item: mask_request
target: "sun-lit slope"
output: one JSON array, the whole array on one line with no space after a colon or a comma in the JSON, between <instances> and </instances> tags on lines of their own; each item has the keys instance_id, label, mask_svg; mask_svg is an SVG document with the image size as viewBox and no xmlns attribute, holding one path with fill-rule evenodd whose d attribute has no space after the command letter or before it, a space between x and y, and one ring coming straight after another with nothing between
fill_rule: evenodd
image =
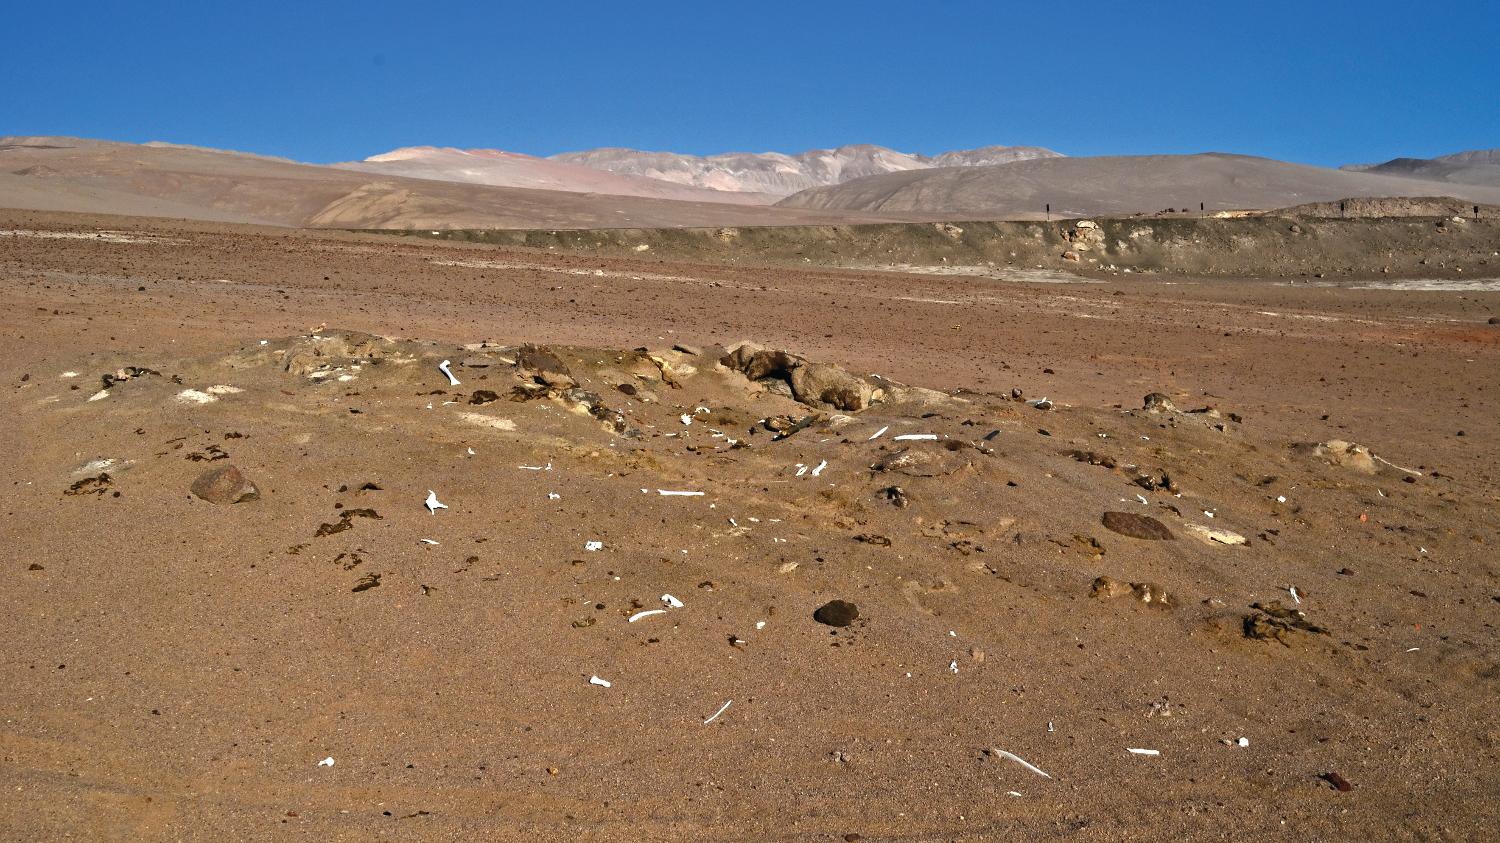
<instances>
[{"instance_id":1,"label":"sun-lit slope","mask_svg":"<svg viewBox=\"0 0 1500 843\"><path fill-rule=\"evenodd\" d=\"M402 148L370 157L360 161L335 164L338 168L375 174L499 186L694 201L725 202L737 204L772 204L777 197L762 193L713 190L644 176L620 173L551 159L491 149L463 149L424 146Z\"/></svg>"},{"instance_id":2,"label":"sun-lit slope","mask_svg":"<svg viewBox=\"0 0 1500 843\"><path fill-rule=\"evenodd\" d=\"M164 145L144 145L66 138L0 138L0 207L169 217L291 226L330 226L360 228L568 228L751 225L834 222L856 219L859 215L808 213L768 207L482 185L367 174L340 168L295 163L261 156Z\"/></svg>"},{"instance_id":3,"label":"sun-lit slope","mask_svg":"<svg viewBox=\"0 0 1500 843\"><path fill-rule=\"evenodd\" d=\"M1453 184L1321 168L1248 156L1211 153L1207 154L1038 159L986 167L948 168L873 176L834 186L807 190L781 201L780 207L903 214L938 213L956 216L1002 216L1040 213L1048 203L1054 214L1073 215L1159 211L1169 207L1196 210L1201 202L1207 210L1278 207L1361 196L1451 196L1487 203L1500 202L1500 188Z\"/></svg>"}]
</instances>

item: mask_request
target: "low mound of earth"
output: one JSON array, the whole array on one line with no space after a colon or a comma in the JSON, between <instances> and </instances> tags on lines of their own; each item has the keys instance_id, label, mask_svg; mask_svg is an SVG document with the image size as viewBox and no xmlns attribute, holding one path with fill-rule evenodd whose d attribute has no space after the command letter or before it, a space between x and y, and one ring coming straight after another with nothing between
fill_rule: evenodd
<instances>
[{"instance_id":1,"label":"low mound of earth","mask_svg":"<svg viewBox=\"0 0 1500 843\"><path fill-rule=\"evenodd\" d=\"M1118 279L1132 274L1180 274L1224 278L1302 278L1315 283L1403 279L1500 287L1500 206L1474 206L1453 199L1352 199L1263 213L1216 216L1130 216L1046 221L897 223L827 226L739 227L581 231L460 230L412 233L451 242L527 247L599 256L641 254L678 259L883 270L970 278L1067 282L1082 277ZM946 298L964 298L961 287L946 291Z\"/></svg>"},{"instance_id":2,"label":"low mound of earth","mask_svg":"<svg viewBox=\"0 0 1500 843\"><path fill-rule=\"evenodd\" d=\"M1042 214L1049 203L1054 216L1079 216L1157 211L1165 208L1215 211L1246 209L1269 209L1351 197L1450 196L1470 202L1500 204L1500 187L1463 184L1313 167L1248 156L1213 153L1193 155L1118 156L1038 159L988 167L948 168L876 175L798 193L778 203L782 207L888 213L941 213L954 217L987 218Z\"/></svg>"},{"instance_id":3,"label":"low mound of earth","mask_svg":"<svg viewBox=\"0 0 1500 843\"><path fill-rule=\"evenodd\" d=\"M9 138L0 138L0 208L159 217L283 226L438 230L453 228L584 228L823 223L849 221L851 215L801 212L752 205L465 183L296 163L270 157L161 144L142 145L70 138Z\"/></svg>"},{"instance_id":4,"label":"low mound of earth","mask_svg":"<svg viewBox=\"0 0 1500 843\"><path fill-rule=\"evenodd\" d=\"M11 623L4 655L5 764L10 791L0 822L21 837L93 830L136 837L245 836L272 830L341 838L932 839L1069 833L1082 839L1145 840L1298 831L1323 839L1369 833L1476 838L1495 826L1496 652L1495 488L1480 465L1394 465L1331 428L1311 439L1278 439L1227 396L1208 405L1177 389L1122 406L1071 406L1006 391L930 390L754 344L696 348L650 340L639 349L420 341L325 329L182 357L164 343L124 351L55 350L6 390L3 409L21 446L4 450L9 570L0 602Z\"/></svg>"}]
</instances>

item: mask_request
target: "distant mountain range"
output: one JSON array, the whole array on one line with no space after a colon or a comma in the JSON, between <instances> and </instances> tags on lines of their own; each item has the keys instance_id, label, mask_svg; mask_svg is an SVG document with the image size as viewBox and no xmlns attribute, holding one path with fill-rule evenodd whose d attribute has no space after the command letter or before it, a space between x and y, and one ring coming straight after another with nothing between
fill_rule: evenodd
<instances>
[{"instance_id":1,"label":"distant mountain range","mask_svg":"<svg viewBox=\"0 0 1500 843\"><path fill-rule=\"evenodd\" d=\"M811 188L840 184L858 178L880 174L946 167L984 166L1040 158L1063 157L1058 152L1035 146L997 146L947 152L932 157L866 144L808 151L798 154L733 152L704 156L614 148L605 148L554 155L551 159L621 174L627 174L720 191L758 193L781 197Z\"/></svg>"},{"instance_id":2,"label":"distant mountain range","mask_svg":"<svg viewBox=\"0 0 1500 843\"><path fill-rule=\"evenodd\" d=\"M1335 170L1242 155L1209 153L1192 155L1117 156L1040 159L986 167L937 169L872 176L830 186L807 190L782 200L777 207L901 216L940 212L958 220L1040 215L1049 204L1053 215L1074 216L1156 211L1165 209L1217 211L1276 208L1357 197L1453 197L1484 204L1500 204L1500 188L1489 184L1423 180L1420 176L1392 175L1373 168L1367 171Z\"/></svg>"},{"instance_id":3,"label":"distant mountain range","mask_svg":"<svg viewBox=\"0 0 1500 843\"><path fill-rule=\"evenodd\" d=\"M1449 183L1495 186L1500 186L1500 149L1468 151L1426 159L1402 157L1378 164L1347 165L1341 168L1348 171L1363 172Z\"/></svg>"},{"instance_id":4,"label":"distant mountain range","mask_svg":"<svg viewBox=\"0 0 1500 843\"><path fill-rule=\"evenodd\" d=\"M611 228L831 224L867 221L1041 218L1050 204L1053 217L1156 212L1170 207L1180 212L1271 209L1366 197L1450 197L1462 203L1500 204L1500 150L1487 150L1334 169L1228 154L1066 157L1040 147L990 147L924 156L866 144L797 153L736 153L703 156L604 148L543 158L494 150L411 147L337 165L307 164L266 156L166 143L135 144L61 137L0 137L0 207L340 228ZM1453 204L1431 203L1364 203L1371 208L1438 208Z\"/></svg>"}]
</instances>

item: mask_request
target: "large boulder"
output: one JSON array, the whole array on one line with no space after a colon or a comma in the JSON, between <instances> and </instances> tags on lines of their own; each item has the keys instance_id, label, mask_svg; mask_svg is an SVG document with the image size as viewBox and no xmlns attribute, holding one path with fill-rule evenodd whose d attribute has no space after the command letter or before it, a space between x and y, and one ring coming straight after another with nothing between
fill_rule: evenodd
<instances>
[{"instance_id":1,"label":"large boulder","mask_svg":"<svg viewBox=\"0 0 1500 843\"><path fill-rule=\"evenodd\" d=\"M782 350L766 349L746 341L728 352L719 360L722 365L740 372L754 382L782 382L789 386L792 397L799 402L818 408L831 408L849 412L862 410L885 397L883 388L831 364L812 362L801 356Z\"/></svg>"},{"instance_id":2,"label":"large boulder","mask_svg":"<svg viewBox=\"0 0 1500 843\"><path fill-rule=\"evenodd\" d=\"M566 390L576 387L577 383L566 365L548 349L534 345L528 344L520 347L516 356L517 366L524 377L554 390Z\"/></svg>"},{"instance_id":3,"label":"large boulder","mask_svg":"<svg viewBox=\"0 0 1500 843\"><path fill-rule=\"evenodd\" d=\"M1174 540L1175 536L1162 522L1149 516L1128 512L1110 511L1103 514L1102 523L1106 528L1116 533L1134 538L1146 540Z\"/></svg>"},{"instance_id":4,"label":"large boulder","mask_svg":"<svg viewBox=\"0 0 1500 843\"><path fill-rule=\"evenodd\" d=\"M191 485L191 490L194 495L213 504L226 505L255 499L259 497L258 488L233 465L226 465L204 471Z\"/></svg>"},{"instance_id":5,"label":"large boulder","mask_svg":"<svg viewBox=\"0 0 1500 843\"><path fill-rule=\"evenodd\" d=\"M861 378L856 377L836 366L820 363L805 362L791 371L790 381L795 398L802 403L814 406L828 406L845 411L863 410L871 404L880 390Z\"/></svg>"}]
</instances>

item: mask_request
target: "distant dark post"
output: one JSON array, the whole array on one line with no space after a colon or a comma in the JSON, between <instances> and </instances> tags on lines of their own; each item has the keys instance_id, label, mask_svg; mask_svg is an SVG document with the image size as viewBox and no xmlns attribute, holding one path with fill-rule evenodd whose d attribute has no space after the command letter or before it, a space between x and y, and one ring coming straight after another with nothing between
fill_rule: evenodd
<instances>
[{"instance_id":1,"label":"distant dark post","mask_svg":"<svg viewBox=\"0 0 1500 843\"><path fill-rule=\"evenodd\" d=\"M1340 208L1341 218L1346 218L1346 204L1343 200L1340 203Z\"/></svg>"},{"instance_id":2,"label":"distant dark post","mask_svg":"<svg viewBox=\"0 0 1500 843\"><path fill-rule=\"evenodd\" d=\"M1205 205L1204 203L1200 201L1200 212L1206 211L1205 210Z\"/></svg>"},{"instance_id":3,"label":"distant dark post","mask_svg":"<svg viewBox=\"0 0 1500 843\"><path fill-rule=\"evenodd\" d=\"M1050 203L1046 203L1046 218L1050 223Z\"/></svg>"},{"instance_id":4,"label":"distant dark post","mask_svg":"<svg viewBox=\"0 0 1500 843\"><path fill-rule=\"evenodd\" d=\"M1476 220L1480 218L1480 208L1478 204L1473 207L1474 215Z\"/></svg>"}]
</instances>

